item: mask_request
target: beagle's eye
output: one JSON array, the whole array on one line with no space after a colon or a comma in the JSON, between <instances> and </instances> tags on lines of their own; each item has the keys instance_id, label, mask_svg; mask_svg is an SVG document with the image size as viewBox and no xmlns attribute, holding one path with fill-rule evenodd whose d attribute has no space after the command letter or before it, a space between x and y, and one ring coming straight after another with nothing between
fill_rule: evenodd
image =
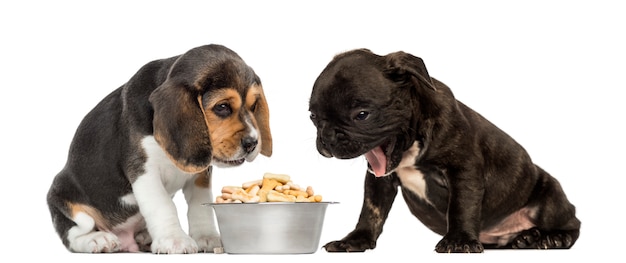
<instances>
[{"instance_id":1,"label":"beagle's eye","mask_svg":"<svg viewBox=\"0 0 626 263\"><path fill-rule=\"evenodd\" d=\"M311 120L315 120L317 117L315 113L310 113L310 118Z\"/></svg>"},{"instance_id":2,"label":"beagle's eye","mask_svg":"<svg viewBox=\"0 0 626 263\"><path fill-rule=\"evenodd\" d=\"M368 119L368 118L370 114L369 112L365 111L360 111L355 115L354 120L362 121Z\"/></svg>"},{"instance_id":3,"label":"beagle's eye","mask_svg":"<svg viewBox=\"0 0 626 263\"><path fill-rule=\"evenodd\" d=\"M255 103L250 107L250 111L253 112L255 112L257 107L257 103L255 100Z\"/></svg>"},{"instance_id":4,"label":"beagle's eye","mask_svg":"<svg viewBox=\"0 0 626 263\"><path fill-rule=\"evenodd\" d=\"M232 110L229 104L227 103L222 103L215 105L213 108L213 112L218 116L222 117L226 117L232 114Z\"/></svg>"}]
</instances>

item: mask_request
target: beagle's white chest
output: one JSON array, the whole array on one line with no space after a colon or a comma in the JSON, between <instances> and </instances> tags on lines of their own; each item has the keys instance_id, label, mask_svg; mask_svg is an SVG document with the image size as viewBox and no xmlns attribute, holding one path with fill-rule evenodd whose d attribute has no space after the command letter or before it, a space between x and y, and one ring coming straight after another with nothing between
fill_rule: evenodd
<instances>
[{"instance_id":1,"label":"beagle's white chest","mask_svg":"<svg viewBox=\"0 0 626 263\"><path fill-rule=\"evenodd\" d=\"M183 172L176 167L168 157L165 152L155 140L154 136L146 136L142 141L142 145L147 155L147 159L144 167L145 167L146 172L143 176L158 176L163 186L171 197L172 196L183 187L188 180L192 179L193 174L188 174Z\"/></svg>"}]
</instances>

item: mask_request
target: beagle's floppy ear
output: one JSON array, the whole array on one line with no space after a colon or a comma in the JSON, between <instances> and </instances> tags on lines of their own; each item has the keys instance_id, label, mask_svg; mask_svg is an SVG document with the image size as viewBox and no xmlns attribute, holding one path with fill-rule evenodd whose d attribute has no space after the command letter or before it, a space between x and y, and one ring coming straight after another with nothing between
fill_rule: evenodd
<instances>
[{"instance_id":1,"label":"beagle's floppy ear","mask_svg":"<svg viewBox=\"0 0 626 263\"><path fill-rule=\"evenodd\" d=\"M169 81L165 81L162 85L157 88L150 96L149 100L154 108L153 122L154 134L155 139L161 146L176 166L183 171L190 173L197 173L207 169L211 163L212 151L210 140L205 121L199 104L196 97L183 86L174 84Z\"/></svg>"},{"instance_id":2,"label":"beagle's floppy ear","mask_svg":"<svg viewBox=\"0 0 626 263\"><path fill-rule=\"evenodd\" d=\"M433 81L429 75L425 65L422 59L405 52L399 51L386 55L385 57L386 61L386 71L392 78L396 79L401 78L407 74L415 77L421 83L432 90L436 90Z\"/></svg>"},{"instance_id":3,"label":"beagle's floppy ear","mask_svg":"<svg viewBox=\"0 0 626 263\"><path fill-rule=\"evenodd\" d=\"M264 95L262 86L260 84L256 84L253 86L258 97L256 108L254 112L254 116L260 131L261 135L261 149L260 153L268 157L271 157L273 148L269 120L269 109L268 104Z\"/></svg>"}]
</instances>

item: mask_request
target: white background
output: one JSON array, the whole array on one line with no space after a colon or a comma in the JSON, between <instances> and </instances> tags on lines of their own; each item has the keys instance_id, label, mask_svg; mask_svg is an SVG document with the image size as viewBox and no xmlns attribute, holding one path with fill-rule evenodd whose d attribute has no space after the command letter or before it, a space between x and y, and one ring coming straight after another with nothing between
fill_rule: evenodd
<instances>
[{"instance_id":1,"label":"white background","mask_svg":"<svg viewBox=\"0 0 626 263\"><path fill-rule=\"evenodd\" d=\"M165 261L208 262L298 260L308 262L327 260L384 260L401 257L404 261L521 261L601 258L605 261L619 261L624 233L623 210L624 156L624 102L626 47L624 9L619 1L408 1L189 1L170 1L3 1L0 5L1 139L2 159L2 234L0 241L4 256L49 258L59 262ZM348 160L325 159L315 150L315 130L308 117L308 100L314 80L336 53L363 46L381 55L402 50L423 58L431 75L449 85L457 97L511 135L528 150L535 162L547 170L561 182L569 198L576 206L582 226L580 239L572 249L564 251L487 251L480 255L440 255L432 251L440 237L427 229L409 213L401 198L397 199L375 250L363 253L333 254L320 250L313 254L256 256L213 254L161 256L146 254L92 255L67 253L54 231L49 217L45 196L52 179L63 166L74 131L85 114L105 96L125 82L143 65L152 60L178 55L193 47L211 43L223 44L237 52L261 77L270 106L275 154L235 169L215 169L213 191L218 192L222 187L260 178L264 172L287 173L296 183L313 186L328 201L341 202L328 208L320 245L342 237L353 229L360 211L366 163L363 158ZM180 193L175 197L182 217L186 210Z\"/></svg>"}]
</instances>

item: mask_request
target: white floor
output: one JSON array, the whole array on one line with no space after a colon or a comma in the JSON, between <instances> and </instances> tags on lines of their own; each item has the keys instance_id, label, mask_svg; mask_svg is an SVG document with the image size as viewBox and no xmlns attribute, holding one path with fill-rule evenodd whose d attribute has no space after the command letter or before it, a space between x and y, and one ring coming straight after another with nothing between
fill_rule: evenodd
<instances>
[{"instance_id":1,"label":"white floor","mask_svg":"<svg viewBox=\"0 0 626 263\"><path fill-rule=\"evenodd\" d=\"M322 262L327 260L358 261L366 260L427 262L468 261L544 262L602 257L604 262L618 261L624 232L623 223L618 214L623 207L624 159L624 76L626 56L623 34L626 21L621 6L607 1L525 1L515 5L499 1L450 1L428 3L393 1L374 3L358 1L268 3L257 1L214 3L180 1L169 3L151 1L115 2L99 5L81 1L30 1L0 4L2 94L0 98L2 168L2 237L0 243L6 256L16 255L22 258L49 258L61 262L91 262L140 261L160 262L257 261L289 261ZM72 254L65 250L53 230L44 197L53 177L64 164L69 143L80 120L103 97L129 79L140 66L151 60L176 55L196 46L209 43L224 44L239 53L261 78L270 104L275 155L231 170L215 170L214 189L259 178L265 171L290 174L295 181L313 186L327 200L341 203L328 208L320 246L347 234L355 225L360 210L365 163L362 158L351 160L324 159L315 151L315 130L308 118L308 99L314 79L335 54L353 48L366 47L379 54L402 50L423 58L431 75L448 84L459 99L485 116L524 145L536 162L559 179L570 199L577 207L582 226L580 240L570 251L488 251L479 255L440 255L432 251L440 237L423 227L398 199L375 249L364 253L330 254L323 251L305 255L246 255L212 254L157 256L149 254L124 254L106 255ZM181 216L186 212L181 197L177 196Z\"/></svg>"}]
</instances>

